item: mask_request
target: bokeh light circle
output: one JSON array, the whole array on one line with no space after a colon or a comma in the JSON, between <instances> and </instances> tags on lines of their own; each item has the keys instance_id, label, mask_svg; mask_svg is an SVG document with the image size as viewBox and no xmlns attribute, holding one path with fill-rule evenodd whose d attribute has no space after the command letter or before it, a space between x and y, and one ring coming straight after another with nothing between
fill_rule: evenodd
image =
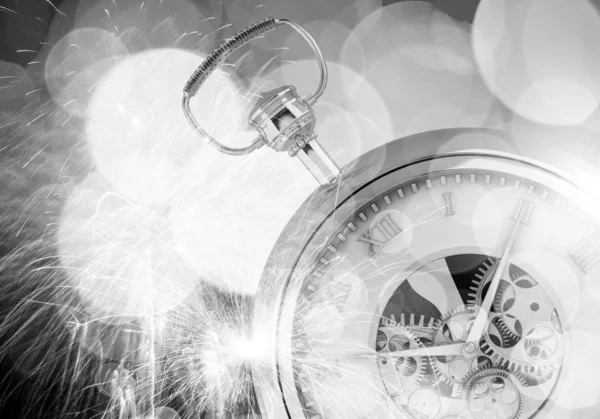
<instances>
[{"instance_id":1,"label":"bokeh light circle","mask_svg":"<svg viewBox=\"0 0 600 419\"><path fill-rule=\"evenodd\" d=\"M190 127L181 109L182 89L192 73L202 61L203 57L182 50L170 49L155 49L133 55L113 69L98 83L87 114L86 135L91 154L99 170L111 183L118 192L137 202L152 204L165 204L174 194L185 170L194 155L204 146L203 141ZM245 118L246 109L233 77L217 70L205 83L191 103L192 112L208 133L220 139L226 134L246 126Z\"/></svg>"},{"instance_id":2,"label":"bokeh light circle","mask_svg":"<svg viewBox=\"0 0 600 419\"><path fill-rule=\"evenodd\" d=\"M336 21L319 20L315 20L301 26L314 38L325 59L329 61L339 62L340 54L340 45L344 45L348 40L354 36L350 28ZM310 59L314 59L314 53L304 38L298 33L294 31L287 38L283 44L288 49L282 54L282 58L294 61Z\"/></svg>"},{"instance_id":3,"label":"bokeh light circle","mask_svg":"<svg viewBox=\"0 0 600 419\"><path fill-rule=\"evenodd\" d=\"M595 53L600 45L600 17L596 9L586 0L576 0L566 3L559 0L524 2L513 0L502 2L483 0L478 6L473 25L473 51L481 74L490 90L509 108L520 115L539 123L554 125L571 125L583 122L597 109L600 87L594 76L600 69L600 61Z\"/></svg>"},{"instance_id":4,"label":"bokeh light circle","mask_svg":"<svg viewBox=\"0 0 600 419\"><path fill-rule=\"evenodd\" d=\"M98 173L93 173L78 185L70 197L63 211L57 239L62 267L83 299L89 310L95 316L112 316L128 318L163 313L181 303L197 284L197 275L184 259L177 243L173 241L168 224L163 213L150 208L137 206L113 191L110 184Z\"/></svg>"},{"instance_id":5,"label":"bokeh light circle","mask_svg":"<svg viewBox=\"0 0 600 419\"><path fill-rule=\"evenodd\" d=\"M342 62L364 76L365 81L371 84L383 99L392 123L392 137L397 138L424 131L446 128L484 126L493 110L494 99L476 72L469 46L470 42L468 27L458 24L442 12L423 2L403 2L386 6L374 12L362 21L353 32L355 37L348 40L342 49Z\"/></svg>"},{"instance_id":6,"label":"bokeh light circle","mask_svg":"<svg viewBox=\"0 0 600 419\"><path fill-rule=\"evenodd\" d=\"M586 125L577 125L559 126L535 123L514 113L506 123L505 129L511 133L519 153L526 155L535 155L554 156L559 162L564 155L577 156L583 159L591 159L599 149L598 135L599 131Z\"/></svg>"},{"instance_id":7,"label":"bokeh light circle","mask_svg":"<svg viewBox=\"0 0 600 419\"><path fill-rule=\"evenodd\" d=\"M254 294L270 253L284 227L300 205L318 185L315 180L298 159L292 159L287 154L274 152L270 150L260 150L244 157L234 157L223 154L211 148L205 148L194 157L180 186L180 191L172 202L170 220L177 242L181 244L187 260L204 280L226 291Z\"/></svg>"},{"instance_id":8,"label":"bokeh light circle","mask_svg":"<svg viewBox=\"0 0 600 419\"><path fill-rule=\"evenodd\" d=\"M56 43L48 55L45 65L45 72L44 76L47 87L55 102L66 110L78 116L83 116L94 89L99 80L115 65L122 59L128 55L128 51L117 36L107 31L96 28L82 28L71 31Z\"/></svg>"}]
</instances>

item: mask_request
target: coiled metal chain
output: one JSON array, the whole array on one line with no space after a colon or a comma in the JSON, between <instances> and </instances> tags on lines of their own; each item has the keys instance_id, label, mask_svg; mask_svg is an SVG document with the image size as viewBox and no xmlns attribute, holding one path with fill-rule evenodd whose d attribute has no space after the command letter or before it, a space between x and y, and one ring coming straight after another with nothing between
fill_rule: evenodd
<instances>
[{"instance_id":1,"label":"coiled metal chain","mask_svg":"<svg viewBox=\"0 0 600 419\"><path fill-rule=\"evenodd\" d=\"M190 107L190 101L197 93L205 81L217 67L229 54L253 39L271 31L282 25L289 26L298 32L308 43L317 57L320 73L320 80L316 91L312 94L303 99L310 107L324 92L327 82L327 68L322 55L315 41L306 31L293 21L268 17L244 29L223 43L207 57L195 71L185 85L183 91L182 107L185 117L194 130L211 146L226 154L233 155L245 155L265 145L269 141L260 135L248 146L240 148L232 148L225 145L216 140L203 129L192 113Z\"/></svg>"},{"instance_id":2,"label":"coiled metal chain","mask_svg":"<svg viewBox=\"0 0 600 419\"><path fill-rule=\"evenodd\" d=\"M258 22L242 30L222 44L208 56L202 64L198 67L184 87L184 93L193 96L197 93L203 83L224 59L232 52L254 38L276 29L278 22L276 18L270 17Z\"/></svg>"}]
</instances>

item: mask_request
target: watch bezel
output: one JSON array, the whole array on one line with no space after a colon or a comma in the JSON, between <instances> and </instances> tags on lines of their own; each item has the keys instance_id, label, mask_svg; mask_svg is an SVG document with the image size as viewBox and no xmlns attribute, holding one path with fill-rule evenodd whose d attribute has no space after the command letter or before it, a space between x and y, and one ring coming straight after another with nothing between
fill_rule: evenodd
<instances>
[{"instance_id":1,"label":"watch bezel","mask_svg":"<svg viewBox=\"0 0 600 419\"><path fill-rule=\"evenodd\" d=\"M393 183L397 184L410 180L416 167L431 166L426 173L461 168L457 165L448 167L447 163L470 160L469 168L493 161L515 164L532 173L527 179L533 180L543 174L542 184L547 185L547 178L563 184L557 189L562 190L567 184L573 196L567 197L587 207L598 207L600 200L581 187L586 177L599 175L592 168L583 166L583 160L573 155L551 153L542 145L529 144L527 154L523 154L514 140L501 131L469 128L440 130L422 133L393 141L361 156L345 168L342 179L335 187L319 187L302 205L284 228L266 264L255 301L254 328L265 341L262 346L268 350L262 363L254 364L252 373L260 410L267 417L304 418L297 394L290 396L290 390L281 384L281 376L289 378L291 371L291 358L282 369L278 341L291 340L292 328L280 328L281 320L293 313L293 308L285 303L295 302L303 280L294 277L294 272L300 272L313 261L315 254L339 223L332 220L343 220L369 200L386 189L388 184L375 191L368 191L368 187L388 175L404 169L401 179L394 177ZM600 213L596 214L596 220L600 221Z\"/></svg>"}]
</instances>

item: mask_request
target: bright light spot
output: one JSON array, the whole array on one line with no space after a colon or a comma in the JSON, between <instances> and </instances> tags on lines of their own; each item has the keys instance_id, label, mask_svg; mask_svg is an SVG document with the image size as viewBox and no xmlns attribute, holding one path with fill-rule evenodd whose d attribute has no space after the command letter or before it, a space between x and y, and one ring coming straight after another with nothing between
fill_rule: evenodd
<instances>
[{"instance_id":1,"label":"bright light spot","mask_svg":"<svg viewBox=\"0 0 600 419\"><path fill-rule=\"evenodd\" d=\"M98 84L87 115L87 138L92 156L99 170L111 183L115 189L129 199L146 204L165 204L176 192L185 170L196 153L204 147L202 139L191 129L181 109L182 89L195 69L201 64L203 57L182 50L158 49L133 55L110 71ZM217 71L206 82L198 94L192 101L192 112L209 133L221 139L226 133L238 131L247 125L244 120L247 111L232 77Z\"/></svg>"},{"instance_id":2,"label":"bright light spot","mask_svg":"<svg viewBox=\"0 0 600 419\"><path fill-rule=\"evenodd\" d=\"M229 342L232 353L241 360L254 361L263 359L268 352L267 343L264 339L250 338L238 335L231 338Z\"/></svg>"},{"instance_id":3,"label":"bright light spot","mask_svg":"<svg viewBox=\"0 0 600 419\"><path fill-rule=\"evenodd\" d=\"M88 305L90 311L99 317L104 315L127 316L151 315L164 312L180 304L197 284L196 274L182 257L177 244L173 242L164 213L134 205L125 198L113 192L107 181L97 172L86 178L74 191L64 209L58 236L59 251L64 270Z\"/></svg>"},{"instance_id":4,"label":"bright light spot","mask_svg":"<svg viewBox=\"0 0 600 419\"><path fill-rule=\"evenodd\" d=\"M221 348L211 348L203 351L201 355L202 360L204 365L204 370L209 379L213 380L215 379L219 379L224 376L227 372L227 366L225 361L221 353Z\"/></svg>"},{"instance_id":5,"label":"bright light spot","mask_svg":"<svg viewBox=\"0 0 600 419\"><path fill-rule=\"evenodd\" d=\"M555 125L568 125L581 123L597 109L600 87L594 75L600 70L600 62L595 52L600 46L600 18L594 7L587 0L575 0L567 3L559 0L524 2L513 0L502 2L484 0L479 4L473 25L473 50L482 76L490 90L507 106L524 117L540 123Z\"/></svg>"}]
</instances>

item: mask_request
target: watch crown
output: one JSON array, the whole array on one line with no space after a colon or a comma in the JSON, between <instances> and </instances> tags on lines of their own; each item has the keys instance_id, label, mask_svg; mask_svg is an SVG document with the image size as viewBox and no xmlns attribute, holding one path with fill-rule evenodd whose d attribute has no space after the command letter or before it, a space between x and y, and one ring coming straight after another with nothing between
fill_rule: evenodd
<instances>
[{"instance_id":1,"label":"watch crown","mask_svg":"<svg viewBox=\"0 0 600 419\"><path fill-rule=\"evenodd\" d=\"M299 97L294 86L284 86L262 94L263 99L257 104L250 114L249 123L256 128L264 142L270 147L277 151L287 151L290 156L298 156L305 166L321 184L326 185L336 182L340 169L316 140L316 134L314 130L316 123L315 115L313 109L303 98Z\"/></svg>"},{"instance_id":2,"label":"watch crown","mask_svg":"<svg viewBox=\"0 0 600 419\"><path fill-rule=\"evenodd\" d=\"M262 94L263 99L257 104L250 114L249 123L256 128L267 145L278 151L289 151L295 143L295 136L310 134L314 129L316 121L314 112L310 105L298 96L294 86L284 86Z\"/></svg>"}]
</instances>

